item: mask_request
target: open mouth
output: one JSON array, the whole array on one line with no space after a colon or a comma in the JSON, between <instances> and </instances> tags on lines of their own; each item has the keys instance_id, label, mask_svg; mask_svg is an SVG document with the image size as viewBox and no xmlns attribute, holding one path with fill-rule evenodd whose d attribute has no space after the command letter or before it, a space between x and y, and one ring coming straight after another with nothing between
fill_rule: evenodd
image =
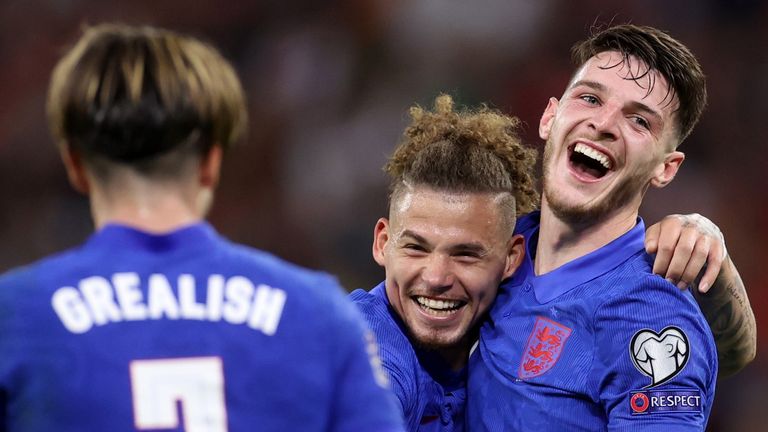
<instances>
[{"instance_id":1,"label":"open mouth","mask_svg":"<svg viewBox=\"0 0 768 432\"><path fill-rule=\"evenodd\" d=\"M467 303L463 301L453 300L441 300L420 296L414 296L413 299L424 312L437 317L450 315L456 312L466 305Z\"/></svg>"},{"instance_id":2,"label":"open mouth","mask_svg":"<svg viewBox=\"0 0 768 432\"><path fill-rule=\"evenodd\" d=\"M605 176L613 167L613 162L609 156L583 143L577 143L569 149L569 160L572 168L579 173L594 179L599 179Z\"/></svg>"}]
</instances>

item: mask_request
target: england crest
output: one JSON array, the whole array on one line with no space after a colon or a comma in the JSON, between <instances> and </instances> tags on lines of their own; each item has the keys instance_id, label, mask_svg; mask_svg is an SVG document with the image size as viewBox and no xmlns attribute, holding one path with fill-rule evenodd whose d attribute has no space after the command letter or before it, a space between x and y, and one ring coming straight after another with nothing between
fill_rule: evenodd
<instances>
[{"instance_id":1,"label":"england crest","mask_svg":"<svg viewBox=\"0 0 768 432\"><path fill-rule=\"evenodd\" d=\"M544 317L537 317L534 328L529 337L523 355L519 371L519 377L522 379L529 379L541 375L553 367L556 363L563 349L565 343L573 330L561 324Z\"/></svg>"},{"instance_id":2,"label":"england crest","mask_svg":"<svg viewBox=\"0 0 768 432\"><path fill-rule=\"evenodd\" d=\"M646 387L654 387L668 381L683 370L690 356L690 352L688 339L684 332L678 327L671 326L664 328L659 334L649 329L640 330L633 337L630 344L630 353L635 366L642 373L650 377L653 382Z\"/></svg>"}]
</instances>

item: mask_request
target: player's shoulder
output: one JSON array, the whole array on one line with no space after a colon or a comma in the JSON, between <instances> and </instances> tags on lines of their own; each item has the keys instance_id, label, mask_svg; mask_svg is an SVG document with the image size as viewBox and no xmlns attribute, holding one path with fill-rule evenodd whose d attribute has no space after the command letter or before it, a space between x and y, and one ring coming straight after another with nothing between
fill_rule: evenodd
<instances>
[{"instance_id":1,"label":"player's shoulder","mask_svg":"<svg viewBox=\"0 0 768 432\"><path fill-rule=\"evenodd\" d=\"M360 312L377 341L383 365L399 388L411 389L398 396L402 401L409 399L407 393L416 390L419 379L420 362L413 346L404 329L404 325L395 315L385 298L384 285L383 283L369 291L358 289L349 294L349 298L355 305Z\"/></svg>"},{"instance_id":2,"label":"player's shoulder","mask_svg":"<svg viewBox=\"0 0 768 432\"><path fill-rule=\"evenodd\" d=\"M402 322L395 316L393 311L389 306L386 300L382 284L369 291L358 289L349 294L349 298L355 305L373 332L381 349L385 363L391 363L390 367L396 367L408 363L418 363L416 355L411 343L404 330Z\"/></svg>"},{"instance_id":3,"label":"player's shoulder","mask_svg":"<svg viewBox=\"0 0 768 432\"><path fill-rule=\"evenodd\" d=\"M79 246L55 253L33 262L9 269L0 275L0 292L5 293L15 290L27 290L36 285L42 276L54 272L58 269L71 269L77 266L77 258L81 250L81 246Z\"/></svg>"},{"instance_id":4,"label":"player's shoulder","mask_svg":"<svg viewBox=\"0 0 768 432\"><path fill-rule=\"evenodd\" d=\"M394 323L394 317L391 316L391 312L389 308L383 291L383 287L380 285L370 290L358 289L351 292L348 297L351 302L358 308L368 321L379 322Z\"/></svg>"},{"instance_id":5,"label":"player's shoulder","mask_svg":"<svg viewBox=\"0 0 768 432\"><path fill-rule=\"evenodd\" d=\"M266 251L241 244L222 239L223 244L220 258L233 270L238 270L242 273L256 273L257 279L269 285L274 285L287 290L300 290L307 295L321 294L325 295L329 289L341 292L341 287L337 279L327 272L308 268L292 262Z\"/></svg>"},{"instance_id":6,"label":"player's shoulder","mask_svg":"<svg viewBox=\"0 0 768 432\"><path fill-rule=\"evenodd\" d=\"M681 290L663 277L652 272L649 257L643 252L634 256L623 265L607 276L606 285L607 289L597 310L596 318L602 317L613 322L631 322L661 325L669 321L702 333L708 333L708 326L690 290Z\"/></svg>"},{"instance_id":7,"label":"player's shoulder","mask_svg":"<svg viewBox=\"0 0 768 432\"><path fill-rule=\"evenodd\" d=\"M639 251L622 263L604 273L600 278L606 287L606 297L622 296L636 291L640 289L651 290L647 292L662 291L667 291L672 287L679 291L677 288L664 278L652 272L652 262L645 251Z\"/></svg>"}]
</instances>

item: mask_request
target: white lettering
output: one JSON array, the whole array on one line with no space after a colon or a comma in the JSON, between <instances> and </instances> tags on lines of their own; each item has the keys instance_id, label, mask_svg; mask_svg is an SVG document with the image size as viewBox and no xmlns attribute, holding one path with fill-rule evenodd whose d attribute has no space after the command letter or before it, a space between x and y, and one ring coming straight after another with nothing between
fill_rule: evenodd
<instances>
[{"instance_id":1,"label":"white lettering","mask_svg":"<svg viewBox=\"0 0 768 432\"><path fill-rule=\"evenodd\" d=\"M167 319L175 320L180 319L218 321L224 320L232 324L244 324L267 335L275 334L282 316L287 296L284 290L261 284L256 287L247 277L235 276L228 278L216 273L207 277L206 293L197 293L197 282L191 274L180 274L176 293L164 274L151 274L146 281L146 297L141 277L135 272L114 273L110 278L95 276L82 279L76 288L72 286L64 286L54 292L51 299L52 307L66 329L72 333L79 334L89 331L94 325L99 326L112 322ZM205 298L205 303L198 302L198 297Z\"/></svg>"},{"instance_id":2,"label":"white lettering","mask_svg":"<svg viewBox=\"0 0 768 432\"><path fill-rule=\"evenodd\" d=\"M142 320L147 318L147 307L142 303L143 296L139 286L140 282L138 275L135 273L118 273L113 275L112 279L112 283L115 289L115 293L122 312L122 316L127 320Z\"/></svg>"},{"instance_id":3,"label":"white lettering","mask_svg":"<svg viewBox=\"0 0 768 432\"><path fill-rule=\"evenodd\" d=\"M652 407L676 407L680 406L689 407L700 407L700 396L688 395L665 395L663 396L651 396L650 399Z\"/></svg>"},{"instance_id":4,"label":"white lettering","mask_svg":"<svg viewBox=\"0 0 768 432\"><path fill-rule=\"evenodd\" d=\"M93 276L80 281L79 287L82 294L91 310L93 317L93 321L98 325L103 325L110 321L117 322L121 321L120 310L115 302L111 285L105 278L97 276Z\"/></svg>"},{"instance_id":5,"label":"white lettering","mask_svg":"<svg viewBox=\"0 0 768 432\"><path fill-rule=\"evenodd\" d=\"M282 290L273 288L262 284L257 287L252 309L248 323L251 328L259 330L268 335L274 335L281 316L286 297L286 293Z\"/></svg>"},{"instance_id":6,"label":"white lettering","mask_svg":"<svg viewBox=\"0 0 768 432\"><path fill-rule=\"evenodd\" d=\"M223 291L224 287L224 277L221 275L215 274L210 276L208 280L207 299L207 306L208 320L213 321L220 321L222 316Z\"/></svg>"},{"instance_id":7,"label":"white lettering","mask_svg":"<svg viewBox=\"0 0 768 432\"><path fill-rule=\"evenodd\" d=\"M80 296L80 293L73 287L62 287L55 291L52 298L52 304L53 308L59 317L66 329L73 333L79 334L90 330L93 324L88 310Z\"/></svg>"},{"instance_id":8,"label":"white lettering","mask_svg":"<svg viewBox=\"0 0 768 432\"><path fill-rule=\"evenodd\" d=\"M169 319L179 319L179 307L168 281L164 275L160 274L153 274L149 277L148 286L148 295L149 315L151 319L159 319L164 316Z\"/></svg>"},{"instance_id":9,"label":"white lettering","mask_svg":"<svg viewBox=\"0 0 768 432\"><path fill-rule=\"evenodd\" d=\"M226 321L233 324L241 324L245 322L248 317L250 305L250 301L253 295L254 287L251 281L241 276L235 276L226 281L225 294L227 301L223 307L223 316Z\"/></svg>"},{"instance_id":10,"label":"white lettering","mask_svg":"<svg viewBox=\"0 0 768 432\"><path fill-rule=\"evenodd\" d=\"M188 274L181 274L178 279L178 287L179 301L181 308L181 314L183 318L188 319L201 320L205 319L205 305L196 302L196 287L194 277Z\"/></svg>"}]
</instances>

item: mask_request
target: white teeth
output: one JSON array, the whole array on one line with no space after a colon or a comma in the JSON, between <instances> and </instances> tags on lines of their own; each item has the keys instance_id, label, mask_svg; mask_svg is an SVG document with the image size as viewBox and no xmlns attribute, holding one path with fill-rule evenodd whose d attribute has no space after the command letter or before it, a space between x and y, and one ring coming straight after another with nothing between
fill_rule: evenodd
<instances>
[{"instance_id":1,"label":"white teeth","mask_svg":"<svg viewBox=\"0 0 768 432\"><path fill-rule=\"evenodd\" d=\"M574 148L574 152L580 153L595 160L601 164L604 168L608 169L612 168L610 159L604 154L586 145L581 143L577 143Z\"/></svg>"},{"instance_id":2,"label":"white teeth","mask_svg":"<svg viewBox=\"0 0 768 432\"><path fill-rule=\"evenodd\" d=\"M462 303L458 301L441 300L437 300L419 296L415 298L419 304L428 308L438 310L448 310L457 308Z\"/></svg>"}]
</instances>

